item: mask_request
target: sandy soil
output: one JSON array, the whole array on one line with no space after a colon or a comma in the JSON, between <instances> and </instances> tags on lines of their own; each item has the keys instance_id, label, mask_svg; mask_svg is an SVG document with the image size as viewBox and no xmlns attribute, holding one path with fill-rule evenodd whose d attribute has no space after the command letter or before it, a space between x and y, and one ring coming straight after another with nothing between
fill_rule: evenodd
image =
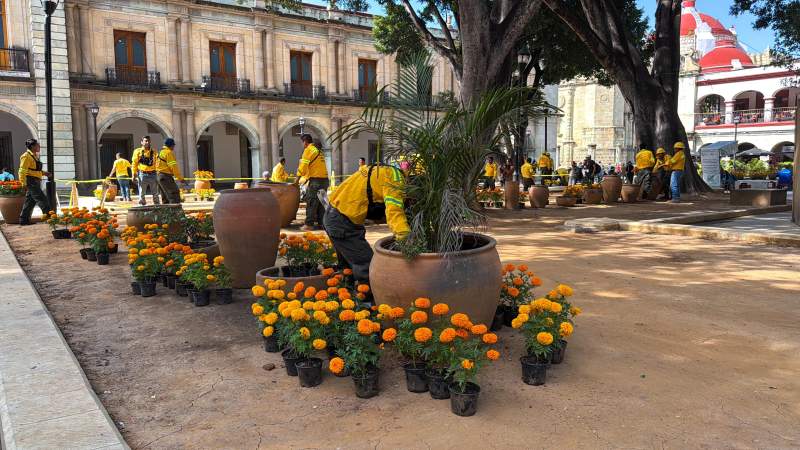
<instances>
[{"instance_id":1,"label":"sandy soil","mask_svg":"<svg viewBox=\"0 0 800 450\"><path fill-rule=\"evenodd\" d=\"M791 448L800 446L800 314L800 250L631 233L568 234L555 227L566 218L592 216L648 218L695 209L726 209L722 203L715 200L698 204L666 205L661 204L489 213L503 262L528 262L547 283L564 282L576 287L575 303L584 308L563 364L550 369L547 386L529 387L520 381L521 342L507 329L500 333L503 358L480 375L482 390L478 415L468 419L451 415L448 402L406 392L401 370L391 362L383 369L381 396L363 401L355 398L351 380L328 376L320 387L301 390L296 379L286 376L280 356L265 353L249 308L248 292L237 292L235 304L197 308L163 288L155 299L129 295L129 278L123 255L116 256L108 267L82 261L73 242L52 240L45 225L2 228L63 332L99 396L132 448L700 448ZM387 232L384 227L373 227L368 236L374 240ZM269 362L278 366L270 372L262 367Z\"/></svg>"}]
</instances>

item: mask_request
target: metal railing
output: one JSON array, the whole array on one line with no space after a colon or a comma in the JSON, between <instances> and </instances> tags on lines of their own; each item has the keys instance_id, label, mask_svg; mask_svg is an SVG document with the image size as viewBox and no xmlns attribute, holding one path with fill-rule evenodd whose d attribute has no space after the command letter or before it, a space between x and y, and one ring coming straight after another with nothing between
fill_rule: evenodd
<instances>
[{"instance_id":1,"label":"metal railing","mask_svg":"<svg viewBox=\"0 0 800 450\"><path fill-rule=\"evenodd\" d=\"M294 83L284 83L284 92L287 97L301 99L312 99L320 101L324 101L327 100L327 94L325 86L321 85L313 85Z\"/></svg>"},{"instance_id":2,"label":"metal railing","mask_svg":"<svg viewBox=\"0 0 800 450\"><path fill-rule=\"evenodd\" d=\"M796 109L791 107L785 107L781 108L774 108L772 111L772 122L781 122L794 121L796 117Z\"/></svg>"},{"instance_id":3,"label":"metal railing","mask_svg":"<svg viewBox=\"0 0 800 450\"><path fill-rule=\"evenodd\" d=\"M241 78L227 77L203 76L202 79L201 88L206 92L219 92L226 93L249 94L251 93L250 80Z\"/></svg>"},{"instance_id":4,"label":"metal railing","mask_svg":"<svg viewBox=\"0 0 800 450\"><path fill-rule=\"evenodd\" d=\"M711 112L709 113L699 113L695 114L695 125L702 125L709 126L720 125L724 125L726 121L725 112Z\"/></svg>"},{"instance_id":5,"label":"metal railing","mask_svg":"<svg viewBox=\"0 0 800 450\"><path fill-rule=\"evenodd\" d=\"M358 103L367 103L375 98L377 94L377 88L362 88L357 89L353 89L353 100ZM388 92L383 90L382 96L382 100L386 100L388 97Z\"/></svg>"},{"instance_id":6,"label":"metal railing","mask_svg":"<svg viewBox=\"0 0 800 450\"><path fill-rule=\"evenodd\" d=\"M151 89L157 89L161 88L161 83L160 72L156 71L150 71L122 68L106 68L106 78L108 86L118 86Z\"/></svg>"},{"instance_id":7,"label":"metal railing","mask_svg":"<svg viewBox=\"0 0 800 450\"><path fill-rule=\"evenodd\" d=\"M27 49L0 48L0 71L15 72L30 72L29 58Z\"/></svg>"},{"instance_id":8,"label":"metal railing","mask_svg":"<svg viewBox=\"0 0 800 450\"><path fill-rule=\"evenodd\" d=\"M733 125L734 123L745 124L766 123L794 121L796 116L796 108L787 107L783 108L774 108L771 110L771 117L768 122L766 119L770 111L763 109L743 110L733 111L730 115L733 121L729 122L725 112L695 113L695 126Z\"/></svg>"},{"instance_id":9,"label":"metal railing","mask_svg":"<svg viewBox=\"0 0 800 450\"><path fill-rule=\"evenodd\" d=\"M752 110L740 110L732 112L734 124L738 121L739 124L764 123L764 109L754 109Z\"/></svg>"}]
</instances>

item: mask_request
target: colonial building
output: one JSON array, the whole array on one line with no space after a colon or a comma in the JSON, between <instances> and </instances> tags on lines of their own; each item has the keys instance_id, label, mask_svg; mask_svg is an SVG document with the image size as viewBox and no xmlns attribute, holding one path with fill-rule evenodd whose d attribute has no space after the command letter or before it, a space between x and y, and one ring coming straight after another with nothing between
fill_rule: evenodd
<instances>
[{"instance_id":1,"label":"colonial building","mask_svg":"<svg viewBox=\"0 0 800 450\"><path fill-rule=\"evenodd\" d=\"M360 157L375 159L376 136L363 133L343 143L332 142L330 135L358 114L372 92L396 79L398 67L393 56L379 53L372 42L372 16L304 5L297 11L269 11L264 0L149 1L145 0L64 0L59 4L53 24L54 111L55 155L57 178L93 179L108 174L116 152L129 156L145 134L159 147L168 136L177 140L177 157L185 174L198 169L213 170L218 177L256 177L286 156L289 172L296 169L301 150L299 132L311 133L325 151L329 168L337 174L352 173ZM0 156L4 165L16 168L24 140L34 135L45 144L43 12L39 0L0 1L2 13L0 51ZM435 57L433 96L457 93L458 86L447 62Z\"/></svg>"}]
</instances>

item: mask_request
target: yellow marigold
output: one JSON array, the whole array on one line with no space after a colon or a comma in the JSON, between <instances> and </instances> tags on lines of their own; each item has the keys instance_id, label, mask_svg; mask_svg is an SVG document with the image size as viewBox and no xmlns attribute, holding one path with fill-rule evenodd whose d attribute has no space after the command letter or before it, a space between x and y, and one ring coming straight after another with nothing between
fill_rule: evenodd
<instances>
[{"instance_id":1,"label":"yellow marigold","mask_svg":"<svg viewBox=\"0 0 800 450\"><path fill-rule=\"evenodd\" d=\"M380 304L378 307L378 312L382 314L388 315L391 310L391 307L387 304Z\"/></svg>"},{"instance_id":2,"label":"yellow marigold","mask_svg":"<svg viewBox=\"0 0 800 450\"><path fill-rule=\"evenodd\" d=\"M482 335L488 332L488 329L486 325L482 324L480 324L472 326L470 330L472 334L478 335Z\"/></svg>"},{"instance_id":3,"label":"yellow marigold","mask_svg":"<svg viewBox=\"0 0 800 450\"><path fill-rule=\"evenodd\" d=\"M397 335L397 332L395 328L387 328L387 329L383 331L382 338L385 342L391 342L395 340Z\"/></svg>"},{"instance_id":4,"label":"yellow marigold","mask_svg":"<svg viewBox=\"0 0 800 450\"><path fill-rule=\"evenodd\" d=\"M367 335L372 334L373 330L372 322L368 319L360 319L357 324L357 328L358 332L362 335Z\"/></svg>"},{"instance_id":5,"label":"yellow marigold","mask_svg":"<svg viewBox=\"0 0 800 450\"><path fill-rule=\"evenodd\" d=\"M329 365L329 369L332 373L337 374L341 373L343 371L344 367L344 360L339 357L335 357L330 360Z\"/></svg>"},{"instance_id":6,"label":"yellow marigold","mask_svg":"<svg viewBox=\"0 0 800 450\"><path fill-rule=\"evenodd\" d=\"M556 289L558 293L566 297L572 296L573 294L573 290L572 288L568 286L563 284L559 284Z\"/></svg>"},{"instance_id":7,"label":"yellow marigold","mask_svg":"<svg viewBox=\"0 0 800 450\"><path fill-rule=\"evenodd\" d=\"M317 350L322 350L326 348L327 344L325 340L321 339L314 339L312 343L313 348Z\"/></svg>"},{"instance_id":8,"label":"yellow marigold","mask_svg":"<svg viewBox=\"0 0 800 450\"><path fill-rule=\"evenodd\" d=\"M286 286L286 281L282 279L280 279L276 281L278 288L282 288Z\"/></svg>"},{"instance_id":9,"label":"yellow marigold","mask_svg":"<svg viewBox=\"0 0 800 450\"><path fill-rule=\"evenodd\" d=\"M488 350L486 353L487 358L490 360L494 361L500 358L500 354L498 351L491 349L493 350Z\"/></svg>"},{"instance_id":10,"label":"yellow marigold","mask_svg":"<svg viewBox=\"0 0 800 450\"><path fill-rule=\"evenodd\" d=\"M278 315L274 312L271 312L267 314L264 320L267 324L272 325L276 323L278 319Z\"/></svg>"},{"instance_id":11,"label":"yellow marigold","mask_svg":"<svg viewBox=\"0 0 800 450\"><path fill-rule=\"evenodd\" d=\"M338 302L334 300L330 300L325 303L325 311L328 312L332 312L336 311L339 307L339 303Z\"/></svg>"},{"instance_id":12,"label":"yellow marigold","mask_svg":"<svg viewBox=\"0 0 800 450\"><path fill-rule=\"evenodd\" d=\"M291 293L286 294L286 298L288 298L290 300L295 300L297 298L297 294L293 292L289 292Z\"/></svg>"},{"instance_id":13,"label":"yellow marigold","mask_svg":"<svg viewBox=\"0 0 800 450\"><path fill-rule=\"evenodd\" d=\"M303 327L299 329L299 333L303 339L309 339L311 334L309 329L307 327Z\"/></svg>"},{"instance_id":14,"label":"yellow marigold","mask_svg":"<svg viewBox=\"0 0 800 450\"><path fill-rule=\"evenodd\" d=\"M550 299L557 298L559 295L558 291L557 291L554 289L548 292L547 297Z\"/></svg>"},{"instance_id":15,"label":"yellow marigold","mask_svg":"<svg viewBox=\"0 0 800 450\"><path fill-rule=\"evenodd\" d=\"M530 314L531 310L531 307L528 305L520 305L518 309L518 313L523 314Z\"/></svg>"},{"instance_id":16,"label":"yellow marigold","mask_svg":"<svg viewBox=\"0 0 800 450\"><path fill-rule=\"evenodd\" d=\"M216 280L216 276L210 274L206 276L206 278L207 280L212 282Z\"/></svg>"},{"instance_id":17,"label":"yellow marigold","mask_svg":"<svg viewBox=\"0 0 800 450\"><path fill-rule=\"evenodd\" d=\"M526 314L522 313L524 314L519 314L516 319L520 321L522 323L528 322L530 320L530 316L527 314Z\"/></svg>"},{"instance_id":18,"label":"yellow marigold","mask_svg":"<svg viewBox=\"0 0 800 450\"><path fill-rule=\"evenodd\" d=\"M422 343L426 342L431 339L432 335L432 330L426 327L421 327L416 329L414 333L414 337L416 341Z\"/></svg>"},{"instance_id":19,"label":"yellow marigold","mask_svg":"<svg viewBox=\"0 0 800 450\"><path fill-rule=\"evenodd\" d=\"M259 316L263 314L264 310L263 306L257 303L253 303L251 306L252 315Z\"/></svg>"},{"instance_id":20,"label":"yellow marigold","mask_svg":"<svg viewBox=\"0 0 800 450\"><path fill-rule=\"evenodd\" d=\"M313 310L316 311L322 311L324 310L326 306L326 302L323 300L318 300L314 303Z\"/></svg>"},{"instance_id":21,"label":"yellow marigold","mask_svg":"<svg viewBox=\"0 0 800 450\"><path fill-rule=\"evenodd\" d=\"M265 314L261 314L263 315L258 316L258 320L262 322L266 322L267 315Z\"/></svg>"},{"instance_id":22,"label":"yellow marigold","mask_svg":"<svg viewBox=\"0 0 800 450\"><path fill-rule=\"evenodd\" d=\"M443 303L438 303L434 305L433 304L432 313L435 315L441 316L447 314L449 311L449 307L447 304Z\"/></svg>"},{"instance_id":23,"label":"yellow marigold","mask_svg":"<svg viewBox=\"0 0 800 450\"><path fill-rule=\"evenodd\" d=\"M452 328L446 328L440 333L439 340L440 342L445 343L449 343L453 341L455 339L456 335L456 330Z\"/></svg>"},{"instance_id":24,"label":"yellow marigold","mask_svg":"<svg viewBox=\"0 0 800 450\"><path fill-rule=\"evenodd\" d=\"M355 318L356 320L360 320L368 318L370 315L370 311L368 310L363 310L355 313Z\"/></svg>"},{"instance_id":25,"label":"yellow marigold","mask_svg":"<svg viewBox=\"0 0 800 450\"><path fill-rule=\"evenodd\" d=\"M550 307L550 311L552 311L554 313L560 313L562 310L563 309L561 304L557 302L551 302Z\"/></svg>"},{"instance_id":26,"label":"yellow marigold","mask_svg":"<svg viewBox=\"0 0 800 450\"><path fill-rule=\"evenodd\" d=\"M302 308L306 310L313 310L314 306L314 302L308 300L302 303Z\"/></svg>"},{"instance_id":27,"label":"yellow marigold","mask_svg":"<svg viewBox=\"0 0 800 450\"><path fill-rule=\"evenodd\" d=\"M455 313L451 318L451 324L457 327L466 328L470 322L469 318L466 314L460 313Z\"/></svg>"},{"instance_id":28,"label":"yellow marigold","mask_svg":"<svg viewBox=\"0 0 800 450\"><path fill-rule=\"evenodd\" d=\"M582 311L581 308L577 307L571 307L570 310L570 314L574 316L575 316L579 315Z\"/></svg>"},{"instance_id":29,"label":"yellow marigold","mask_svg":"<svg viewBox=\"0 0 800 450\"><path fill-rule=\"evenodd\" d=\"M532 305L535 309L540 311L545 310L549 310L551 301L545 298L539 298L534 301Z\"/></svg>"},{"instance_id":30,"label":"yellow marigold","mask_svg":"<svg viewBox=\"0 0 800 450\"><path fill-rule=\"evenodd\" d=\"M421 324L427 322L428 316L427 318L427 314L423 311L414 311L411 315L410 319L413 324Z\"/></svg>"},{"instance_id":31,"label":"yellow marigold","mask_svg":"<svg viewBox=\"0 0 800 450\"><path fill-rule=\"evenodd\" d=\"M357 290L360 293L366 294L367 293L370 291L370 287L366 284L359 284Z\"/></svg>"},{"instance_id":32,"label":"yellow marigold","mask_svg":"<svg viewBox=\"0 0 800 450\"><path fill-rule=\"evenodd\" d=\"M266 291L264 287L258 285L254 286L253 286L251 290L253 295L256 297L261 297L265 295Z\"/></svg>"},{"instance_id":33,"label":"yellow marigold","mask_svg":"<svg viewBox=\"0 0 800 450\"><path fill-rule=\"evenodd\" d=\"M316 320L320 322L325 320L327 318L327 314L323 311L319 310L316 311L315 310L312 317Z\"/></svg>"},{"instance_id":34,"label":"yellow marigold","mask_svg":"<svg viewBox=\"0 0 800 450\"><path fill-rule=\"evenodd\" d=\"M405 312L403 308L399 307L396 307L392 308L389 314L389 317L393 319L398 319L404 316Z\"/></svg>"},{"instance_id":35,"label":"yellow marigold","mask_svg":"<svg viewBox=\"0 0 800 450\"><path fill-rule=\"evenodd\" d=\"M522 326L524 322L520 321L519 318L514 318L511 323L513 329L518 329Z\"/></svg>"},{"instance_id":36,"label":"yellow marigold","mask_svg":"<svg viewBox=\"0 0 800 450\"><path fill-rule=\"evenodd\" d=\"M572 324L568 322L562 322L559 327L559 333L561 337L566 337L570 336L573 332L574 328Z\"/></svg>"},{"instance_id":37,"label":"yellow marigold","mask_svg":"<svg viewBox=\"0 0 800 450\"><path fill-rule=\"evenodd\" d=\"M461 362L461 366L466 370L470 370L474 368L474 362L468 359L463 359Z\"/></svg>"},{"instance_id":38,"label":"yellow marigold","mask_svg":"<svg viewBox=\"0 0 800 450\"><path fill-rule=\"evenodd\" d=\"M345 299L347 300L343 300L341 303L342 308L349 310L353 309L355 306L355 302L349 299Z\"/></svg>"},{"instance_id":39,"label":"yellow marigold","mask_svg":"<svg viewBox=\"0 0 800 450\"><path fill-rule=\"evenodd\" d=\"M431 303L430 299L424 297L420 297L416 299L415 298L414 305L416 308L425 309L430 307Z\"/></svg>"},{"instance_id":40,"label":"yellow marigold","mask_svg":"<svg viewBox=\"0 0 800 450\"><path fill-rule=\"evenodd\" d=\"M482 336L482 341L487 344L495 344L498 340L498 338L496 334L492 333L487 333Z\"/></svg>"},{"instance_id":41,"label":"yellow marigold","mask_svg":"<svg viewBox=\"0 0 800 450\"><path fill-rule=\"evenodd\" d=\"M546 346L552 344L552 343L554 339L552 334L548 332L539 332L536 337L538 343Z\"/></svg>"},{"instance_id":42,"label":"yellow marigold","mask_svg":"<svg viewBox=\"0 0 800 450\"><path fill-rule=\"evenodd\" d=\"M554 324L554 320L551 318L548 317L544 319L544 322L546 326L551 326Z\"/></svg>"},{"instance_id":43,"label":"yellow marigold","mask_svg":"<svg viewBox=\"0 0 800 450\"><path fill-rule=\"evenodd\" d=\"M274 327L270 326L266 326L262 331L263 336L265 337L269 337L273 335L274 331Z\"/></svg>"},{"instance_id":44,"label":"yellow marigold","mask_svg":"<svg viewBox=\"0 0 800 450\"><path fill-rule=\"evenodd\" d=\"M339 315L339 320L344 321L351 321L355 320L355 312L349 309L344 309L346 310L341 311Z\"/></svg>"},{"instance_id":45,"label":"yellow marigold","mask_svg":"<svg viewBox=\"0 0 800 450\"><path fill-rule=\"evenodd\" d=\"M290 314L292 320L296 322L305 319L307 313L306 313L304 309L303 309L297 308L299 309L293 309Z\"/></svg>"}]
</instances>

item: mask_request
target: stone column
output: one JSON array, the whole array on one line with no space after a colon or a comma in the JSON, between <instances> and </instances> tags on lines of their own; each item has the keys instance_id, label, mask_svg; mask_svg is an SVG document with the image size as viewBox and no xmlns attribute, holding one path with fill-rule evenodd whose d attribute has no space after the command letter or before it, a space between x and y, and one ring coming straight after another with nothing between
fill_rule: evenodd
<instances>
[{"instance_id":1,"label":"stone column","mask_svg":"<svg viewBox=\"0 0 800 450\"><path fill-rule=\"evenodd\" d=\"M196 136L194 116L194 109L189 109L185 111L185 124L187 164L187 176L192 176L194 171L198 170L197 140Z\"/></svg>"},{"instance_id":2,"label":"stone column","mask_svg":"<svg viewBox=\"0 0 800 450\"><path fill-rule=\"evenodd\" d=\"M69 72L71 74L81 74L79 45L77 39L80 35L76 19L76 7L72 4L65 4L65 25L67 33L68 60Z\"/></svg>"},{"instance_id":3,"label":"stone column","mask_svg":"<svg viewBox=\"0 0 800 450\"><path fill-rule=\"evenodd\" d=\"M338 149L335 149L336 161L336 174L340 177L344 175L344 153L343 155L344 142L339 141L338 145ZM343 118L339 117L334 118L336 132L340 133L343 126Z\"/></svg>"},{"instance_id":4,"label":"stone column","mask_svg":"<svg viewBox=\"0 0 800 450\"><path fill-rule=\"evenodd\" d=\"M93 30L89 8L85 6L77 7L75 8L79 11L80 23L80 37L78 38L80 45L81 69L84 75L94 77L95 71L94 72L92 45L93 34Z\"/></svg>"},{"instance_id":5,"label":"stone column","mask_svg":"<svg viewBox=\"0 0 800 450\"><path fill-rule=\"evenodd\" d=\"M167 78L170 83L180 82L182 78L181 75L181 68L179 47L180 37L180 22L177 18L171 17L167 17L167 44L169 56L168 61L172 61L167 65L168 71Z\"/></svg>"},{"instance_id":6,"label":"stone column","mask_svg":"<svg viewBox=\"0 0 800 450\"><path fill-rule=\"evenodd\" d=\"M72 105L73 150L74 154L76 171L76 179L89 179L89 166L86 142L87 133L84 112L85 110L79 105Z\"/></svg>"},{"instance_id":7,"label":"stone column","mask_svg":"<svg viewBox=\"0 0 800 450\"><path fill-rule=\"evenodd\" d=\"M735 106L735 101L726 101L725 104L725 124L729 124L732 125L733 123L733 113Z\"/></svg>"},{"instance_id":8,"label":"stone column","mask_svg":"<svg viewBox=\"0 0 800 450\"><path fill-rule=\"evenodd\" d=\"M773 121L773 113L775 97L765 99L764 120L765 124Z\"/></svg>"},{"instance_id":9,"label":"stone column","mask_svg":"<svg viewBox=\"0 0 800 450\"><path fill-rule=\"evenodd\" d=\"M327 47L327 53L326 64L328 71L328 78L327 83L331 93L340 94L337 81L336 46L336 42L333 40L329 40Z\"/></svg>"},{"instance_id":10,"label":"stone column","mask_svg":"<svg viewBox=\"0 0 800 450\"><path fill-rule=\"evenodd\" d=\"M347 94L347 86L346 81L347 77L346 72L348 69L347 59L345 55L347 50L345 42L337 41L337 56L336 61L338 61L338 81L337 79L338 92L342 94Z\"/></svg>"},{"instance_id":11,"label":"stone column","mask_svg":"<svg viewBox=\"0 0 800 450\"><path fill-rule=\"evenodd\" d=\"M258 150L259 154L260 168L259 176L266 170L271 170L274 164L270 150L270 146L271 138L270 133L269 114L259 114L258 130L260 146Z\"/></svg>"},{"instance_id":12,"label":"stone column","mask_svg":"<svg viewBox=\"0 0 800 450\"><path fill-rule=\"evenodd\" d=\"M273 163L280 160L279 150L280 144L280 137L278 133L278 124L279 112L273 112L268 115L269 119L270 139L270 143Z\"/></svg>"},{"instance_id":13,"label":"stone column","mask_svg":"<svg viewBox=\"0 0 800 450\"><path fill-rule=\"evenodd\" d=\"M94 120L92 114L88 109L90 105L84 105L82 118L85 118L86 141L86 145L88 156L87 160L88 164L88 168L86 175L88 179L101 176L101 174L96 173L98 165L99 157L98 145L96 133L97 130L94 129Z\"/></svg>"},{"instance_id":14,"label":"stone column","mask_svg":"<svg viewBox=\"0 0 800 450\"><path fill-rule=\"evenodd\" d=\"M193 84L191 64L191 40L191 22L187 19L181 19L180 36L181 34L180 49L181 73L183 83L188 84Z\"/></svg>"},{"instance_id":15,"label":"stone column","mask_svg":"<svg viewBox=\"0 0 800 450\"><path fill-rule=\"evenodd\" d=\"M274 33L272 29L265 30L265 44L263 48L265 64L265 84L268 89L275 89L277 84L275 73L275 60L274 37Z\"/></svg>"},{"instance_id":16,"label":"stone column","mask_svg":"<svg viewBox=\"0 0 800 450\"><path fill-rule=\"evenodd\" d=\"M173 138L176 142L174 151L180 165L181 172L186 176L191 176L188 172L188 151L187 153L188 144L185 140L185 133L183 127L183 123L182 111L177 109L172 109L172 122Z\"/></svg>"},{"instance_id":17,"label":"stone column","mask_svg":"<svg viewBox=\"0 0 800 450\"><path fill-rule=\"evenodd\" d=\"M261 92L264 88L264 81L265 73L264 66L265 62L264 35L265 34L263 29L257 29L253 32L254 52L254 89Z\"/></svg>"}]
</instances>

